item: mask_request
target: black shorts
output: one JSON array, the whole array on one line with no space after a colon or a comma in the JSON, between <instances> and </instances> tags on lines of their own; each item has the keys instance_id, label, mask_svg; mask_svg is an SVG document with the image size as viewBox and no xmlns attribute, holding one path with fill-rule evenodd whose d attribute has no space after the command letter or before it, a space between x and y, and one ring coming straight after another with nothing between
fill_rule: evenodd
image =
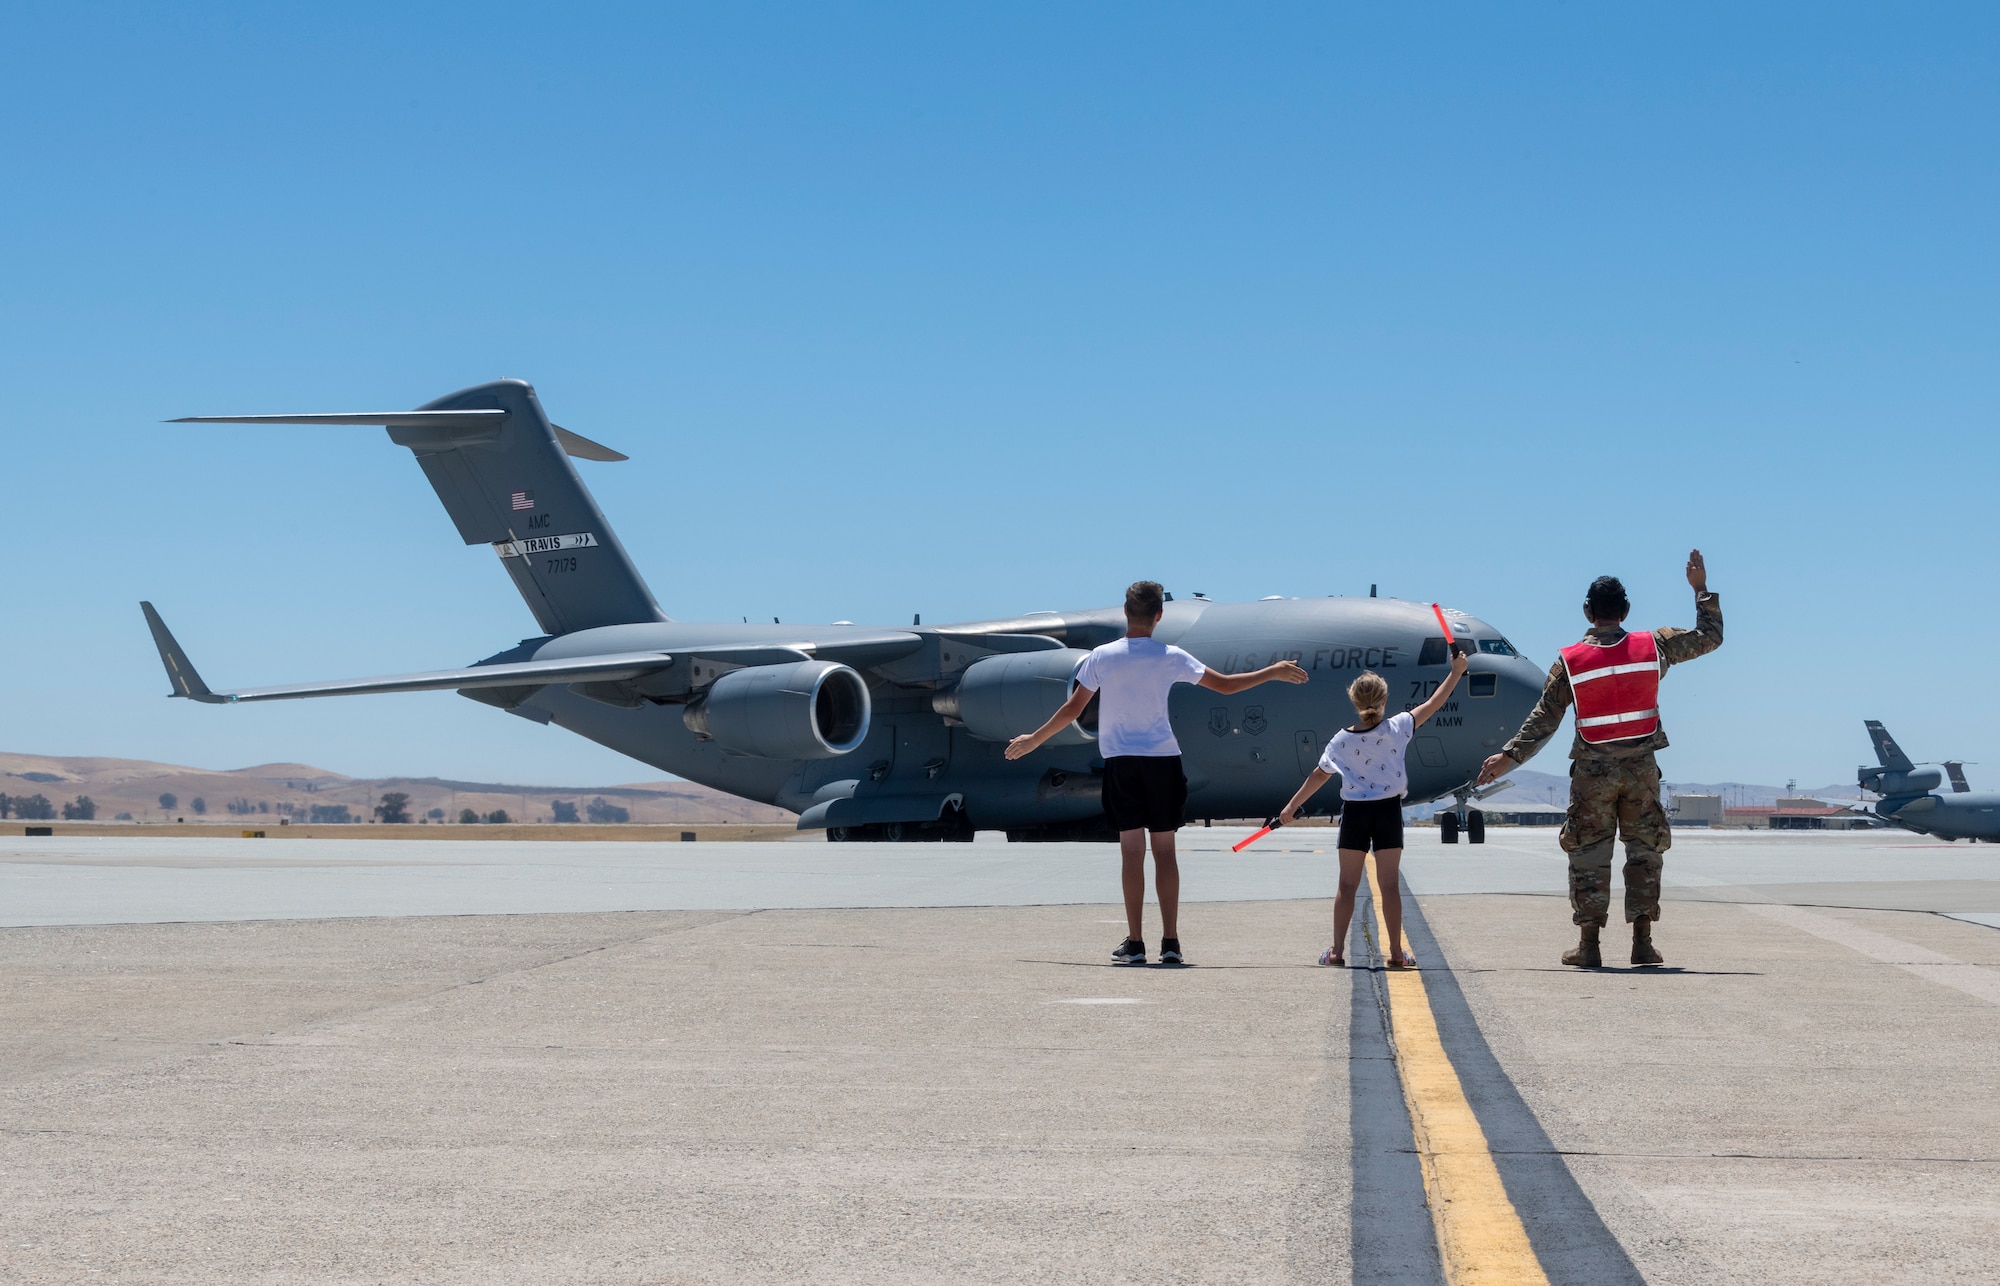
<instances>
[{"instance_id":1,"label":"black shorts","mask_svg":"<svg viewBox=\"0 0 2000 1286\"><path fill-rule=\"evenodd\" d=\"M1403 808L1404 796L1375 800L1343 801L1337 843L1338 849L1363 851L1402 848L1404 841Z\"/></svg>"},{"instance_id":2,"label":"black shorts","mask_svg":"<svg viewBox=\"0 0 2000 1286\"><path fill-rule=\"evenodd\" d=\"M1176 831L1183 823L1188 790L1180 756L1114 756L1106 759L1102 795L1103 809L1113 829L1120 832L1139 829L1151 832Z\"/></svg>"}]
</instances>

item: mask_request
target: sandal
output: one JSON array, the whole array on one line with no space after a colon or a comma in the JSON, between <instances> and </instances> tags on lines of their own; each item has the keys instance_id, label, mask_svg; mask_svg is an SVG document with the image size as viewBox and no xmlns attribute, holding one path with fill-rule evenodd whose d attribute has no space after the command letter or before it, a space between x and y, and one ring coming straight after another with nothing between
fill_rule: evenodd
<instances>
[{"instance_id":1,"label":"sandal","mask_svg":"<svg viewBox=\"0 0 2000 1286\"><path fill-rule=\"evenodd\" d=\"M1387 967L1399 969L1417 967L1417 960L1407 949L1396 956L1389 958L1385 963Z\"/></svg>"},{"instance_id":2,"label":"sandal","mask_svg":"<svg viewBox=\"0 0 2000 1286\"><path fill-rule=\"evenodd\" d=\"M1347 967L1344 957L1337 953L1336 948L1330 947L1321 953L1318 959L1319 965L1333 967Z\"/></svg>"}]
</instances>

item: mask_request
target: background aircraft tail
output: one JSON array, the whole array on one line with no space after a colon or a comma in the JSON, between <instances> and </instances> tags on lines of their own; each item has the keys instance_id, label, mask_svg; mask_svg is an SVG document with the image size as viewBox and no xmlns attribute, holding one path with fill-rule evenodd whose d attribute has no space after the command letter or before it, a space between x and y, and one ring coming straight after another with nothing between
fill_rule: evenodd
<instances>
[{"instance_id":1,"label":"background aircraft tail","mask_svg":"<svg viewBox=\"0 0 2000 1286\"><path fill-rule=\"evenodd\" d=\"M1866 727L1873 743L1881 766L1888 769L1907 772L1915 767L1890 736L1881 722L1867 719Z\"/></svg>"},{"instance_id":2,"label":"background aircraft tail","mask_svg":"<svg viewBox=\"0 0 2000 1286\"><path fill-rule=\"evenodd\" d=\"M193 422L385 425L393 442L411 448L466 544L491 544L544 632L554 635L606 625L667 620L568 457L616 461L626 457L550 423L531 385L519 380L501 380L454 392L412 412L186 417Z\"/></svg>"}]
</instances>

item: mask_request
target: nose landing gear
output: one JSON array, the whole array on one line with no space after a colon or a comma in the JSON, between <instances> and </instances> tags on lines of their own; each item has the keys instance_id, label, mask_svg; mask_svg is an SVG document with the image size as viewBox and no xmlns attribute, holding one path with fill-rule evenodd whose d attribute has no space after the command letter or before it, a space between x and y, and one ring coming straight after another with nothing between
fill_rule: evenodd
<instances>
[{"instance_id":1,"label":"nose landing gear","mask_svg":"<svg viewBox=\"0 0 2000 1286\"><path fill-rule=\"evenodd\" d=\"M1489 787L1477 790L1469 783L1452 792L1455 802L1451 808L1438 814L1441 844L1457 844L1462 832L1469 844L1483 844L1485 840L1485 818L1482 810L1470 806L1473 800L1481 800L1510 787L1513 783L1509 780L1504 780Z\"/></svg>"}]
</instances>

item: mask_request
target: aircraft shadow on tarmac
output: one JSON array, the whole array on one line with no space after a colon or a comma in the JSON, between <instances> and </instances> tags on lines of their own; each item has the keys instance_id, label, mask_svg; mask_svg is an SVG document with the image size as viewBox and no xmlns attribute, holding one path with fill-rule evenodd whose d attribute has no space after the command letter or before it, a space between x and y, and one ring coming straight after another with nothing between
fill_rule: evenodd
<instances>
[{"instance_id":1,"label":"aircraft shadow on tarmac","mask_svg":"<svg viewBox=\"0 0 2000 1286\"><path fill-rule=\"evenodd\" d=\"M1721 976L1763 977L1764 971L1695 969L1669 966L1602 966L1594 968L1561 965L1508 969L1488 968L1461 970L1465 973L1539 972L1590 975Z\"/></svg>"}]
</instances>

